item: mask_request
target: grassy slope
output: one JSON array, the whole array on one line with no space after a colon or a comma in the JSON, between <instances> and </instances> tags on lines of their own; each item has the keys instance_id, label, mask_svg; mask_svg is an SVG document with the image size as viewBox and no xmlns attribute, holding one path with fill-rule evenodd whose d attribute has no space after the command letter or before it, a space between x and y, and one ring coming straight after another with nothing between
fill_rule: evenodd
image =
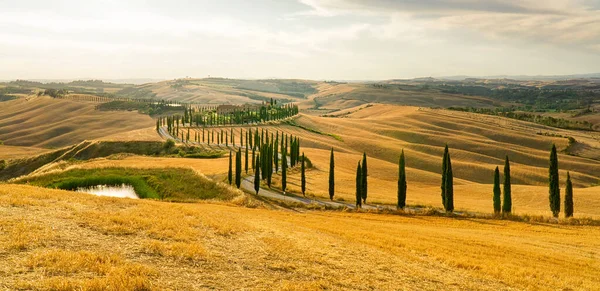
<instances>
[{"instance_id":1,"label":"grassy slope","mask_svg":"<svg viewBox=\"0 0 600 291\"><path fill-rule=\"evenodd\" d=\"M0 212L4 214L0 224L0 252L4 263L0 265L0 289L48 289L97 288L109 286L113 290L133 289L180 290L205 289L281 289L288 290L345 289L493 290L526 289L534 290L593 289L600 285L599 242L600 230L596 227L531 224L494 220L460 219L420 216L411 217L337 212L299 212L244 208L220 204L180 204L101 197L21 185L0 185Z\"/></svg>"},{"instance_id":2,"label":"grassy slope","mask_svg":"<svg viewBox=\"0 0 600 291\"><path fill-rule=\"evenodd\" d=\"M155 123L149 116L131 112L101 112L94 109L96 104L92 102L81 102L66 100L58 100L47 97L41 97L28 100L22 98L17 100L4 102L0 108L0 138L5 144L10 145L45 147L56 147L73 144L85 140L94 139L147 127L153 127Z\"/></svg>"},{"instance_id":3,"label":"grassy slope","mask_svg":"<svg viewBox=\"0 0 600 291\"><path fill-rule=\"evenodd\" d=\"M396 203L397 158L403 148L407 156L408 198L409 204L425 204L438 206L440 199L439 189L442 153L445 142L450 145L453 163L456 191L456 208L486 212L490 212L493 169L498 165L502 171L505 154L511 158L512 181L514 185L513 202L515 213L548 214L547 170L549 151L552 143L556 143L560 151L568 146L566 138L538 135L539 132L575 137L593 144L594 140L584 133L548 128L534 124L495 117L458 112L386 105L377 105L350 113L344 118L327 118L302 115L294 122L321 132L340 136L342 141L330 136L311 132L290 125L266 126L271 131L278 130L302 137L302 149L315 165L308 173L308 194L327 198L329 157L329 147L334 147L336 154L336 197L354 201L354 179L356 164L365 150L369 157L369 200L373 202ZM559 154L559 163L561 170L561 186L564 191L564 179L568 169L576 186L575 192L576 216L600 216L600 198L597 193L599 188L585 188L598 183L600 177L597 171L600 166L600 161L563 154ZM299 172L294 170L290 176L288 184L291 190L299 191ZM275 178L275 187L279 186L277 174ZM234 132L239 139L239 128Z\"/></svg>"}]
</instances>

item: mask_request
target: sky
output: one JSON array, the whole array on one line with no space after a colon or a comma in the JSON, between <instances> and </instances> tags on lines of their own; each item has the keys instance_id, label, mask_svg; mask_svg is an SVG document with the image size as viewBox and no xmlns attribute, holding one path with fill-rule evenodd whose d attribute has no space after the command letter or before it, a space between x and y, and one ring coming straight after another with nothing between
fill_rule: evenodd
<instances>
[{"instance_id":1,"label":"sky","mask_svg":"<svg viewBox=\"0 0 600 291\"><path fill-rule=\"evenodd\" d=\"M319 80L378 80L415 77L517 75L556 75L594 73L600 72L600 0L306 0L134 1L66 1L0 0L0 80L27 79L70 79L89 78L106 79L143 78L166 79L188 77L267 78L297 78Z\"/></svg>"}]
</instances>

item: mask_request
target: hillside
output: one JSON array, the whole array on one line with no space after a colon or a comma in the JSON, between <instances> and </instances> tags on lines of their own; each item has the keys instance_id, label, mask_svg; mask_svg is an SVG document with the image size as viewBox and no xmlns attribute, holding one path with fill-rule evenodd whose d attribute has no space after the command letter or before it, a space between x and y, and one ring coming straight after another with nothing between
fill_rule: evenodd
<instances>
[{"instance_id":1,"label":"hillside","mask_svg":"<svg viewBox=\"0 0 600 291\"><path fill-rule=\"evenodd\" d=\"M0 103L0 138L6 145L44 147L59 147L74 144L84 140L95 139L149 127L153 127L155 123L148 115L144 115L133 112L110 112L94 110L97 103L91 102L58 99L42 96L43 97L21 98Z\"/></svg>"},{"instance_id":2,"label":"hillside","mask_svg":"<svg viewBox=\"0 0 600 291\"><path fill-rule=\"evenodd\" d=\"M600 197L598 193L599 174L600 160L589 157L599 157L600 145L597 139L589 133L551 128L531 123L499 117L463 112L388 105L374 105L349 110L339 117L320 117L302 114L291 123L258 127L272 133L277 131L300 137L302 150L316 167L307 172L307 187L309 195L328 197L329 150L333 146L336 156L336 197L354 202L354 183L356 166L364 150L369 158L369 199L373 202L396 203L397 163L400 152L404 149L407 161L408 197L409 204L439 205L442 154L445 143L449 145L453 163L456 192L456 206L461 209L485 212L490 212L493 171L497 165L502 170L506 154L511 161L514 211L518 213L541 214L548 215L547 196L548 162L550 147L554 142L559 150L559 162L562 189L568 170L576 188L577 217L600 216ZM296 169L289 174L288 186L292 191L299 192L300 172ZM576 138L578 147L570 146L567 137ZM276 175L274 187L278 187L280 176ZM234 132L239 139L239 128L235 127ZM243 135L251 127L242 127ZM585 149L580 154L578 148Z\"/></svg>"},{"instance_id":3,"label":"hillside","mask_svg":"<svg viewBox=\"0 0 600 291\"><path fill-rule=\"evenodd\" d=\"M314 86L316 82L300 80L244 80L213 78L206 78L204 79L180 79L147 84L136 87L135 90L152 92L153 98L175 101L200 104L235 104L256 103L268 101L272 98L281 102L294 102L303 100L310 94L316 92Z\"/></svg>"},{"instance_id":4,"label":"hillside","mask_svg":"<svg viewBox=\"0 0 600 291\"><path fill-rule=\"evenodd\" d=\"M226 204L182 204L100 197L78 193L36 188L31 186L0 185L0 210L4 214L0 224L0 252L5 263L0 265L0 271L4 278L0 283L1 289L95 289L109 286L110 290L276 289L287 290L349 289L358 290L387 289L454 290L502 290L593 289L600 284L598 280L599 231L597 227L552 225L476 219L456 219L440 217L383 215L335 212L252 209Z\"/></svg>"}]
</instances>

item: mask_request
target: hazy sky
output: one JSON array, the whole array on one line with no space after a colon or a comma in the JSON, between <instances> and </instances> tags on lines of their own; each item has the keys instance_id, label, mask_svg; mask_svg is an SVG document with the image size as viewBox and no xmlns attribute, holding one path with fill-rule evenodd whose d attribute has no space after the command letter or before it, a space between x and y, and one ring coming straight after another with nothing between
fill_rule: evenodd
<instances>
[{"instance_id":1,"label":"hazy sky","mask_svg":"<svg viewBox=\"0 0 600 291\"><path fill-rule=\"evenodd\" d=\"M459 75L541 74L546 75L600 72L600 0L370 0L323 0L121 1L20 1L0 0L0 79L123 78L163 78L215 76L237 78L288 78L362 80Z\"/></svg>"}]
</instances>

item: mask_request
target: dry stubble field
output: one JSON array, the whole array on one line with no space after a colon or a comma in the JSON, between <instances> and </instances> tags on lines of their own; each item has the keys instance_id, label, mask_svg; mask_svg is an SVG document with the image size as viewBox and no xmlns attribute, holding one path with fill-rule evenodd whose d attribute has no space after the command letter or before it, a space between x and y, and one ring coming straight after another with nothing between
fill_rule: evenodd
<instances>
[{"instance_id":1,"label":"dry stubble field","mask_svg":"<svg viewBox=\"0 0 600 291\"><path fill-rule=\"evenodd\" d=\"M181 204L99 197L63 191L42 189L21 185L0 185L0 208L3 218L0 222L0 275L4 278L0 284L1 289L78 290L83 289L136 290L253 289L312 290L318 289L483 290L577 290L598 288L599 280L600 231L597 227L533 224L496 220L394 215L342 212L253 209L221 203Z\"/></svg>"}]
</instances>

